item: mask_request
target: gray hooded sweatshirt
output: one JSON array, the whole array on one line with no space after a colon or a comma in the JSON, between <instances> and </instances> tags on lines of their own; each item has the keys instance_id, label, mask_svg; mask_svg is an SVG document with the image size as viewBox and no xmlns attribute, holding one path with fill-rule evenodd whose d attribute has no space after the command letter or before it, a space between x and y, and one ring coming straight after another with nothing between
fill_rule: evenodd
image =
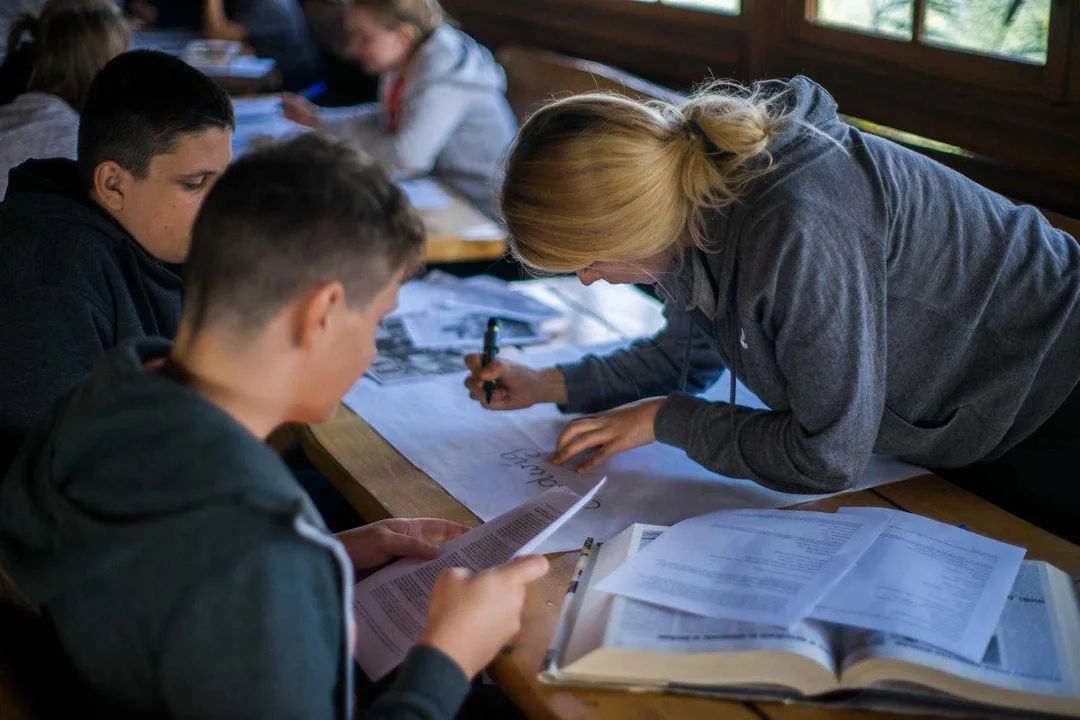
<instances>
[{"instance_id":1,"label":"gray hooded sweatshirt","mask_svg":"<svg viewBox=\"0 0 1080 720\"><path fill-rule=\"evenodd\" d=\"M793 120L769 143L777 168L757 182L739 204L710 216L710 251L687 250L667 291L666 326L656 337L604 358L590 357L563 367L571 412L595 412L644 397L668 395L654 421L657 440L680 448L710 470L789 492L830 492L850 487L861 477L871 453L893 454L928 467L956 467L999 456L1036 430L1065 400L1080 378L1080 246L1031 207L1020 206L926 157L841 123L829 93L805 78L770 83L770 92L785 92ZM708 402L676 389L699 392L714 382L727 367L772 410Z\"/></svg>"},{"instance_id":2,"label":"gray hooded sweatshirt","mask_svg":"<svg viewBox=\"0 0 1080 720\"><path fill-rule=\"evenodd\" d=\"M385 73L379 80L378 103L342 109L322 110L321 126L340 137L355 140L372 156L412 174L432 174L463 195L490 217L495 213L494 190L501 180L499 168L501 159L516 132L517 122L505 97L506 83L505 74L490 52L467 35L448 25L442 25L423 42L406 68L397 132L389 132L386 123L386 107L391 89L398 80L398 72Z\"/></svg>"},{"instance_id":3,"label":"gray hooded sweatshirt","mask_svg":"<svg viewBox=\"0 0 1080 720\"><path fill-rule=\"evenodd\" d=\"M74 160L76 156L79 121L79 114L62 99L54 95L37 92L27 92L18 96L11 102L0 107L0 199L6 193L9 172L27 160L39 158L66 158Z\"/></svg>"}]
</instances>

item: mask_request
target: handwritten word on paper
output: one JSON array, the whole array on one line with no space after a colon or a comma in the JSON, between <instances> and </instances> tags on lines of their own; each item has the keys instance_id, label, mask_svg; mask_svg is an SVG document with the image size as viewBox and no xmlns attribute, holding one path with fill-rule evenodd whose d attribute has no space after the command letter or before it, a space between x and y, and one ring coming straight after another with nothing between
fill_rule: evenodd
<instances>
[{"instance_id":1,"label":"handwritten word on paper","mask_svg":"<svg viewBox=\"0 0 1080 720\"><path fill-rule=\"evenodd\" d=\"M499 454L502 467L515 474L526 478L525 484L535 484L542 488L559 487L563 484L557 480L553 469L543 458L551 453L546 453L535 447L523 447ZM598 500L592 499L585 505L583 509L597 509L602 506Z\"/></svg>"}]
</instances>

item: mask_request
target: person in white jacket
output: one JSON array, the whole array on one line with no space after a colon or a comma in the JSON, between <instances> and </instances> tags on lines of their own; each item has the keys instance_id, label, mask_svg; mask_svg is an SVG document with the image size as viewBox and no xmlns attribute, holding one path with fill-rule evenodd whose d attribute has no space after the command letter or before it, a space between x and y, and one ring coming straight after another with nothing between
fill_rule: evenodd
<instances>
[{"instance_id":1,"label":"person in white jacket","mask_svg":"<svg viewBox=\"0 0 1080 720\"><path fill-rule=\"evenodd\" d=\"M305 126L322 128L339 137L355 140L369 154L411 175L431 174L459 192L489 216L495 213L494 189L499 185L500 161L516 131L517 123L505 96L506 76L489 51L450 23L436 0L351 0L344 17L349 38L348 53L369 73L379 75L378 102L349 108L321 109L295 94L283 96L286 117Z\"/></svg>"}]
</instances>

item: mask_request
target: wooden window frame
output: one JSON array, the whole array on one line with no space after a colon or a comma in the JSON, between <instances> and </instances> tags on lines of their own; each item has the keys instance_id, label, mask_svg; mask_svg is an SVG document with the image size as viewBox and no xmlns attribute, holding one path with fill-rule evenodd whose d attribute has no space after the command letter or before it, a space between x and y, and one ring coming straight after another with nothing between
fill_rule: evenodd
<instances>
[{"instance_id":1,"label":"wooden window frame","mask_svg":"<svg viewBox=\"0 0 1080 720\"><path fill-rule=\"evenodd\" d=\"M912 40L892 38L852 29L843 29L815 23L812 19L816 5L815 0L791 0L788 30L794 40L809 47L844 52L846 61L864 63L868 59L881 61L926 75L973 84L987 89L1019 93L1057 100L1065 98L1065 84L1069 61L1069 38L1074 7L1080 4L1077 0L1052 0L1046 65L1038 65L955 49L926 44L919 39L922 33L926 0L914 0L913 36Z\"/></svg>"},{"instance_id":2,"label":"wooden window frame","mask_svg":"<svg viewBox=\"0 0 1080 720\"><path fill-rule=\"evenodd\" d=\"M1080 0L1073 0L1071 33L1074 38L1070 48L1071 53L1067 74L1069 86L1066 93L1067 101L1074 104L1080 104Z\"/></svg>"},{"instance_id":3,"label":"wooden window frame","mask_svg":"<svg viewBox=\"0 0 1080 720\"><path fill-rule=\"evenodd\" d=\"M743 28L748 14L746 6L754 0L740 0L740 13L731 14L690 7L680 7L667 4L662 0L643 2L636 0L545 0L544 4L550 6L564 5L569 7L582 6L609 10L646 19L661 18L669 21L695 25L703 24L731 30Z\"/></svg>"}]
</instances>

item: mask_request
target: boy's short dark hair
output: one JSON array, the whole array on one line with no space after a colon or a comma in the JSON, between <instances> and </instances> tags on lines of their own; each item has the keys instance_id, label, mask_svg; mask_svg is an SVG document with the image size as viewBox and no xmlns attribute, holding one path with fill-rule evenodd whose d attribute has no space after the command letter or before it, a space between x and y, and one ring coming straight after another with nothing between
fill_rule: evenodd
<instances>
[{"instance_id":1,"label":"boy's short dark hair","mask_svg":"<svg viewBox=\"0 0 1080 720\"><path fill-rule=\"evenodd\" d=\"M242 337L262 327L277 312L304 291L337 280L344 285L349 306L364 308L398 271L418 264L425 237L423 224L401 190L381 167L351 144L311 133L247 154L230 166L206 197L194 225L191 251L185 269L185 318L195 330L209 323L223 324Z\"/></svg>"},{"instance_id":2,"label":"boy's short dark hair","mask_svg":"<svg viewBox=\"0 0 1080 720\"><path fill-rule=\"evenodd\" d=\"M153 50L135 50L118 55L101 69L92 82L81 114L78 140L77 161L80 175L87 187L92 187L94 171L102 161L113 160L138 178L146 177L152 157L173 151L178 135L199 133L210 127L233 130L235 125L232 103L225 91L211 79L178 58Z\"/></svg>"}]
</instances>

